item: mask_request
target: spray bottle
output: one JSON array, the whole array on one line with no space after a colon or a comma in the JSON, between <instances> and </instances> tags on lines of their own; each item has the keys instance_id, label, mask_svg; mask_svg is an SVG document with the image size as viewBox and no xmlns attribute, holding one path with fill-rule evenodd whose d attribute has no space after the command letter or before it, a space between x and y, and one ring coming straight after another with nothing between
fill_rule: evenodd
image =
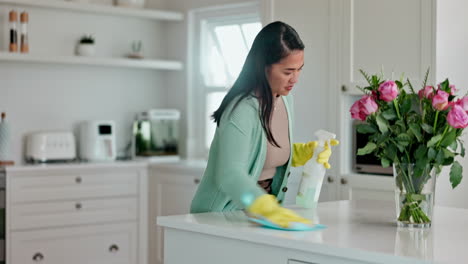
<instances>
[{"instance_id":1,"label":"spray bottle","mask_svg":"<svg viewBox=\"0 0 468 264\"><path fill-rule=\"evenodd\" d=\"M315 209L317 205L323 181L326 171L325 167L317 162L318 153L319 155L324 149L325 144L327 141L330 145L330 140L335 139L336 135L327 131L323 130L319 130L314 133L316 137L319 145L315 148L313 156L304 166L297 196L296 197L296 204L305 208L311 208Z\"/></svg>"}]
</instances>

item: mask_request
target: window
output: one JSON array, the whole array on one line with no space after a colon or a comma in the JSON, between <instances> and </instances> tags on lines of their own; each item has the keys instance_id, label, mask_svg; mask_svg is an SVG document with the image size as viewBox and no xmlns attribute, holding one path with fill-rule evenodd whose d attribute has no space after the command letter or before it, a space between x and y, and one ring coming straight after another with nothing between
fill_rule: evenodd
<instances>
[{"instance_id":1,"label":"window","mask_svg":"<svg viewBox=\"0 0 468 264\"><path fill-rule=\"evenodd\" d=\"M196 131L193 136L194 147L199 149L198 155L205 155L209 148L215 132L216 126L211 117L213 113L219 106L223 98L238 76L241 70L246 57L255 37L262 28L258 11L254 13L250 10L258 10L257 4L244 4L246 5L204 10L198 13L194 22L199 25L198 35L196 29L193 38L194 43L192 51L194 55L192 66L193 78L193 85L192 108L193 112L192 116L194 120L192 129Z\"/></svg>"}]
</instances>

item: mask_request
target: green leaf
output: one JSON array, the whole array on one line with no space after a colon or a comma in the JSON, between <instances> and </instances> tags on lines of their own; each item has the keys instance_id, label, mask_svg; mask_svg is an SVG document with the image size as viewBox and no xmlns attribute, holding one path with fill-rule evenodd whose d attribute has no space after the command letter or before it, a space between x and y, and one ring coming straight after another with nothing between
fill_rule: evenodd
<instances>
[{"instance_id":1,"label":"green leaf","mask_svg":"<svg viewBox=\"0 0 468 264\"><path fill-rule=\"evenodd\" d=\"M447 149L442 149L443 153L444 153L444 157L445 157L443 162L442 165L446 166L452 164L454 160L455 155L456 154L452 152Z\"/></svg>"},{"instance_id":2,"label":"green leaf","mask_svg":"<svg viewBox=\"0 0 468 264\"><path fill-rule=\"evenodd\" d=\"M359 70L361 74L362 74L369 84L370 85L372 85L372 81L370 77L364 70L361 69Z\"/></svg>"},{"instance_id":3,"label":"green leaf","mask_svg":"<svg viewBox=\"0 0 468 264\"><path fill-rule=\"evenodd\" d=\"M422 122L421 127L426 133L432 134L433 132L433 127L430 125L423 123Z\"/></svg>"},{"instance_id":4,"label":"green leaf","mask_svg":"<svg viewBox=\"0 0 468 264\"><path fill-rule=\"evenodd\" d=\"M419 142L421 142L422 138L422 135L420 130L420 126L418 124L414 123L410 123L409 126L410 129L413 133L418 141Z\"/></svg>"},{"instance_id":5,"label":"green leaf","mask_svg":"<svg viewBox=\"0 0 468 264\"><path fill-rule=\"evenodd\" d=\"M440 84L440 89L450 94L450 90L449 83L448 79L446 79L441 83Z\"/></svg>"},{"instance_id":6,"label":"green leaf","mask_svg":"<svg viewBox=\"0 0 468 264\"><path fill-rule=\"evenodd\" d=\"M397 155L397 150L395 145L391 144L386 148L384 150L384 154L388 159L392 161L396 159Z\"/></svg>"},{"instance_id":7,"label":"green leaf","mask_svg":"<svg viewBox=\"0 0 468 264\"><path fill-rule=\"evenodd\" d=\"M396 80L395 82L397 85L400 90L403 86L403 85L400 81Z\"/></svg>"},{"instance_id":8,"label":"green leaf","mask_svg":"<svg viewBox=\"0 0 468 264\"><path fill-rule=\"evenodd\" d=\"M442 164L444 161L445 155L444 157L444 152L441 150L438 151L438 152L435 160L437 164Z\"/></svg>"},{"instance_id":9,"label":"green leaf","mask_svg":"<svg viewBox=\"0 0 468 264\"><path fill-rule=\"evenodd\" d=\"M454 161L454 157L447 157L449 158L445 158L442 164L443 166L447 166L453 163Z\"/></svg>"},{"instance_id":10,"label":"green leaf","mask_svg":"<svg viewBox=\"0 0 468 264\"><path fill-rule=\"evenodd\" d=\"M422 157L416 160L414 171L414 176L417 177L421 177L424 171L426 170L428 162L427 160L427 156L422 156ZM417 193L420 190L416 190Z\"/></svg>"},{"instance_id":11,"label":"green leaf","mask_svg":"<svg viewBox=\"0 0 468 264\"><path fill-rule=\"evenodd\" d=\"M456 140L455 140L448 146L454 151L456 151L458 146L458 145Z\"/></svg>"},{"instance_id":12,"label":"green leaf","mask_svg":"<svg viewBox=\"0 0 468 264\"><path fill-rule=\"evenodd\" d=\"M380 115L379 114L376 118L377 124L381 133L385 133L388 132L388 124L387 120L386 120Z\"/></svg>"},{"instance_id":13,"label":"green leaf","mask_svg":"<svg viewBox=\"0 0 468 264\"><path fill-rule=\"evenodd\" d=\"M460 143L461 150L460 154L462 158L463 157L465 156L465 147L464 146L460 141L461 145Z\"/></svg>"},{"instance_id":14,"label":"green leaf","mask_svg":"<svg viewBox=\"0 0 468 264\"><path fill-rule=\"evenodd\" d=\"M462 175L463 169L459 162L457 161L455 161L451 167L450 174L450 180L453 189L457 187L461 181L462 179Z\"/></svg>"},{"instance_id":15,"label":"green leaf","mask_svg":"<svg viewBox=\"0 0 468 264\"><path fill-rule=\"evenodd\" d=\"M396 137L396 141L397 141L399 145L403 146L407 146L409 145L411 141L411 137L407 134L405 133L401 133Z\"/></svg>"},{"instance_id":16,"label":"green leaf","mask_svg":"<svg viewBox=\"0 0 468 264\"><path fill-rule=\"evenodd\" d=\"M382 157L381 162L382 167L386 168L390 166L390 160L386 159L387 158L383 158Z\"/></svg>"},{"instance_id":17,"label":"green leaf","mask_svg":"<svg viewBox=\"0 0 468 264\"><path fill-rule=\"evenodd\" d=\"M427 144L427 146L428 148L433 146L439 142L442 137L442 135L438 134L440 135L433 136L429 141Z\"/></svg>"},{"instance_id":18,"label":"green leaf","mask_svg":"<svg viewBox=\"0 0 468 264\"><path fill-rule=\"evenodd\" d=\"M412 101L411 97L404 97L404 99L400 108L400 112L403 116L405 114L411 109Z\"/></svg>"},{"instance_id":19,"label":"green leaf","mask_svg":"<svg viewBox=\"0 0 468 264\"><path fill-rule=\"evenodd\" d=\"M378 86L380 84L380 80L379 79L376 75L372 75L372 85Z\"/></svg>"},{"instance_id":20,"label":"green leaf","mask_svg":"<svg viewBox=\"0 0 468 264\"><path fill-rule=\"evenodd\" d=\"M456 139L456 131L455 129L451 129L451 131L445 135L440 144L442 147L446 147L452 144Z\"/></svg>"},{"instance_id":21,"label":"green leaf","mask_svg":"<svg viewBox=\"0 0 468 264\"><path fill-rule=\"evenodd\" d=\"M444 156L447 157L454 157L455 155L455 154L447 149L442 149L443 153L444 151Z\"/></svg>"},{"instance_id":22,"label":"green leaf","mask_svg":"<svg viewBox=\"0 0 468 264\"><path fill-rule=\"evenodd\" d=\"M428 69L427 68L425 76L422 86L422 88L425 88L427 85L427 81L429 76L430 68L429 66Z\"/></svg>"},{"instance_id":23,"label":"green leaf","mask_svg":"<svg viewBox=\"0 0 468 264\"><path fill-rule=\"evenodd\" d=\"M400 134L401 133L406 133L407 129L405 124L403 120L397 120L391 128L392 133L396 135Z\"/></svg>"},{"instance_id":24,"label":"green leaf","mask_svg":"<svg viewBox=\"0 0 468 264\"><path fill-rule=\"evenodd\" d=\"M394 109L395 108L389 108L389 109L383 112L382 111L382 115L385 119L389 120L393 120L397 118L397 115Z\"/></svg>"},{"instance_id":25,"label":"green leaf","mask_svg":"<svg viewBox=\"0 0 468 264\"><path fill-rule=\"evenodd\" d=\"M365 147L358 149L358 151L357 155L366 155L370 153L375 150L377 146L376 144L372 142L368 142Z\"/></svg>"},{"instance_id":26,"label":"green leaf","mask_svg":"<svg viewBox=\"0 0 468 264\"><path fill-rule=\"evenodd\" d=\"M429 148L428 153L428 159L430 160L434 160L436 158L437 152L435 149L431 148Z\"/></svg>"},{"instance_id":27,"label":"green leaf","mask_svg":"<svg viewBox=\"0 0 468 264\"><path fill-rule=\"evenodd\" d=\"M416 160L422 159L427 157L426 152L427 154L427 147L424 145L419 145L419 146L416 150L414 154Z\"/></svg>"},{"instance_id":28,"label":"green leaf","mask_svg":"<svg viewBox=\"0 0 468 264\"><path fill-rule=\"evenodd\" d=\"M416 93L411 82L410 81L408 77L407 79L407 83L409 87L411 92L414 94L416 94Z\"/></svg>"},{"instance_id":29,"label":"green leaf","mask_svg":"<svg viewBox=\"0 0 468 264\"><path fill-rule=\"evenodd\" d=\"M365 123L363 124L358 124L356 127L358 133L363 134L368 134L377 132L377 129L373 126L369 124Z\"/></svg>"}]
</instances>

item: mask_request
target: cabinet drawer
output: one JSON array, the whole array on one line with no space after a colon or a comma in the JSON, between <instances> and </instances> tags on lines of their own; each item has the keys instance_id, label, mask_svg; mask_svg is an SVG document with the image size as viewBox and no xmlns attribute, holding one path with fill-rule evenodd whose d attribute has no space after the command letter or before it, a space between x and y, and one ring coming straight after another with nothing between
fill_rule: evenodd
<instances>
[{"instance_id":1,"label":"cabinet drawer","mask_svg":"<svg viewBox=\"0 0 468 264\"><path fill-rule=\"evenodd\" d=\"M11 252L8 263L13 264L35 264L39 263L56 264L133 264L138 263L136 252L137 245L136 234L136 223L127 223L129 224L107 225L103 225L78 228L53 229L37 231L17 232L11 232Z\"/></svg>"},{"instance_id":2,"label":"cabinet drawer","mask_svg":"<svg viewBox=\"0 0 468 264\"><path fill-rule=\"evenodd\" d=\"M134 195L138 193L139 172L131 172L127 171L123 173L114 172L75 174L39 175L18 175L9 178L10 198L12 203L36 201L60 200L67 199L80 199L92 197L104 197L120 195Z\"/></svg>"},{"instance_id":3,"label":"cabinet drawer","mask_svg":"<svg viewBox=\"0 0 468 264\"><path fill-rule=\"evenodd\" d=\"M39 203L16 204L11 206L10 212L12 221L10 225L13 230L31 228L53 227L60 226L84 224L109 222L127 220L137 220L138 210L137 198L122 198L120 199L81 200L73 201L66 201Z\"/></svg>"}]
</instances>

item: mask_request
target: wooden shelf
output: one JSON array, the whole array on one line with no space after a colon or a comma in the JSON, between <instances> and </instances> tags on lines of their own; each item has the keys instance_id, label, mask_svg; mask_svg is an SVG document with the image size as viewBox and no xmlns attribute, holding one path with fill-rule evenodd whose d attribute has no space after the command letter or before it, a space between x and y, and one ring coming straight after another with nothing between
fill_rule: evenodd
<instances>
[{"instance_id":1,"label":"wooden shelf","mask_svg":"<svg viewBox=\"0 0 468 264\"><path fill-rule=\"evenodd\" d=\"M80 65L102 66L113 67L136 68L140 68L160 70L180 70L183 68L182 63L178 61L162 60L135 59L119 58L88 57L74 56L55 56L39 55L23 54L0 52L0 62L4 61L15 62L38 63L63 64Z\"/></svg>"},{"instance_id":2,"label":"wooden shelf","mask_svg":"<svg viewBox=\"0 0 468 264\"><path fill-rule=\"evenodd\" d=\"M57 9L69 11L101 14L106 15L125 16L139 18L158 20L180 21L183 20L183 14L178 12L166 11L151 9L128 8L124 7L111 6L94 4L82 3L60 0L48 0L50 1L42 0L0 0L0 4L7 4L17 6L26 6L51 9Z\"/></svg>"}]
</instances>

